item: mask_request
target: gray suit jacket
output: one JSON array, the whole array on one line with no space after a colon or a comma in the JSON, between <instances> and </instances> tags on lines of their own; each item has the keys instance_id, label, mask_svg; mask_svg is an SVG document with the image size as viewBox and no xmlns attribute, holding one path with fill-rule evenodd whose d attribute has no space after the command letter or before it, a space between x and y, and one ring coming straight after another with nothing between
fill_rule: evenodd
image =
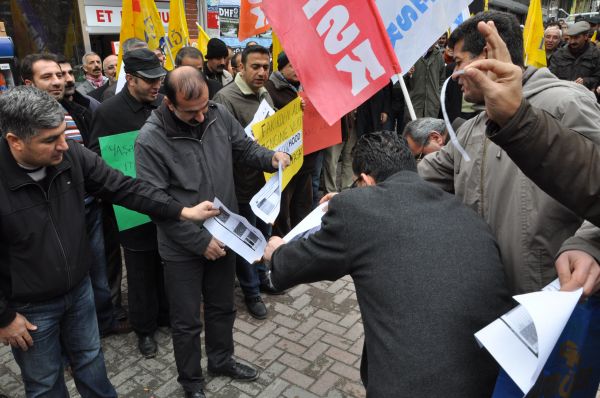
<instances>
[{"instance_id":1,"label":"gray suit jacket","mask_svg":"<svg viewBox=\"0 0 600 398\"><path fill-rule=\"evenodd\" d=\"M288 288L297 284L325 280L335 280L345 275L352 275L365 329L365 349L368 359L363 355L361 374L369 397L490 397L498 370L490 355L478 346L473 334L499 316L511 306L495 239L489 229L476 213L442 190L422 180L414 171L401 171L374 187L350 189L334 197L322 222L322 229L305 240L287 244L275 251L272 260L272 278L276 288Z\"/></svg>"}]
</instances>

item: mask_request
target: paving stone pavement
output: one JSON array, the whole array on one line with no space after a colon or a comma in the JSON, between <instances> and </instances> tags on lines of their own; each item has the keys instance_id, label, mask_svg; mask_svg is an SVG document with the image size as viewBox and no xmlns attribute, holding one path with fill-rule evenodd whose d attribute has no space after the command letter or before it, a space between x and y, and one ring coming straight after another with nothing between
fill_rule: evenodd
<instances>
[{"instance_id":1,"label":"paving stone pavement","mask_svg":"<svg viewBox=\"0 0 600 398\"><path fill-rule=\"evenodd\" d=\"M352 397L365 397L365 391L360 381L359 370L363 341L363 329L353 283L349 276L334 282L322 282L297 286L281 296L263 296L269 311L268 319L262 321L256 320L247 313L240 290L236 289L237 316L234 327L235 355L238 359L256 365L261 371L260 379L251 383L236 382L224 377L206 378L205 390L209 398L268 397L302 398L323 397L331 398ZM156 335L160 351L154 359L143 359L137 350L137 340L134 333L123 336L111 336L102 340L109 377L121 397L150 398L183 397L183 391L178 384L170 334L168 328L160 328ZM1 345L0 350L0 393L12 398L25 397L17 366L8 347ZM67 386L72 397L78 397L73 380L66 374ZM206 370L206 363L203 357L202 366Z\"/></svg>"}]
</instances>

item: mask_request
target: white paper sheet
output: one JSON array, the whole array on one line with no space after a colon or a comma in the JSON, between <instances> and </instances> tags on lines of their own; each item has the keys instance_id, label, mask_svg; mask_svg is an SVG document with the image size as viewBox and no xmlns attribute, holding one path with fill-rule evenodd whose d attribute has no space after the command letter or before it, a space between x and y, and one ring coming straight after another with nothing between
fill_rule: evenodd
<instances>
[{"instance_id":1,"label":"white paper sheet","mask_svg":"<svg viewBox=\"0 0 600 398\"><path fill-rule=\"evenodd\" d=\"M206 220L203 225L213 236L246 260L250 263L258 262L262 258L267 244L266 240L260 231L254 227L243 217L230 211L216 196L213 202L213 206L221 211L221 215Z\"/></svg>"},{"instance_id":2,"label":"white paper sheet","mask_svg":"<svg viewBox=\"0 0 600 398\"><path fill-rule=\"evenodd\" d=\"M244 130L248 137L254 139L254 135L253 135L251 127L256 123L262 121L275 113L275 110L269 105L265 99L263 99L260 104L251 122L246 126Z\"/></svg>"},{"instance_id":3,"label":"white paper sheet","mask_svg":"<svg viewBox=\"0 0 600 398\"><path fill-rule=\"evenodd\" d=\"M250 201L250 205L255 215L268 224L273 224L279 214L282 194L282 184L283 170L280 162L278 169L278 172L272 176L263 187Z\"/></svg>"},{"instance_id":4,"label":"white paper sheet","mask_svg":"<svg viewBox=\"0 0 600 398\"><path fill-rule=\"evenodd\" d=\"M287 243L295 240L304 239L321 229L321 220L323 216L327 210L328 202L324 202L326 203L321 204L310 213L287 234L283 239Z\"/></svg>"},{"instance_id":5,"label":"white paper sheet","mask_svg":"<svg viewBox=\"0 0 600 398\"><path fill-rule=\"evenodd\" d=\"M475 334L477 341L486 348L522 391L526 395L535 383L582 294L582 289L571 292L564 292L558 291L560 286L557 279L540 291L522 295L514 296L515 300L521 304Z\"/></svg>"}]
</instances>

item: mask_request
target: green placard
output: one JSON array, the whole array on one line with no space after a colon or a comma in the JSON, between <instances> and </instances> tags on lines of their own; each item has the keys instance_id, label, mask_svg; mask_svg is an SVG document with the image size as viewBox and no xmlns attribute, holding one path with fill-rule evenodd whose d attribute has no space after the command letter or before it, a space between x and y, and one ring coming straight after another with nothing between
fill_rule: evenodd
<instances>
[{"instance_id":1,"label":"green placard","mask_svg":"<svg viewBox=\"0 0 600 398\"><path fill-rule=\"evenodd\" d=\"M108 136L100 137L99 140L102 157L108 165L120 171L127 176L136 177L134 147L135 141L140 131L132 131ZM119 231L129 229L147 223L151 221L148 216L125 208L117 205L113 205Z\"/></svg>"}]
</instances>

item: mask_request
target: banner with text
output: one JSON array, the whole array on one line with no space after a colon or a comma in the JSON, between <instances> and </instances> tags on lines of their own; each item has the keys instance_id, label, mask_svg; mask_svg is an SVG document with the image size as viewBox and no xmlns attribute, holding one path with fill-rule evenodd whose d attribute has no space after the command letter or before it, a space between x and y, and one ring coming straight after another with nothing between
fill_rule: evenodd
<instances>
[{"instance_id":1,"label":"banner with text","mask_svg":"<svg viewBox=\"0 0 600 398\"><path fill-rule=\"evenodd\" d=\"M99 138L100 146L102 157L108 165L120 171L125 175L132 177L136 177L134 149L135 141L140 131L132 131ZM119 231L129 229L147 223L151 221L148 216L117 205L113 205Z\"/></svg>"},{"instance_id":2,"label":"banner with text","mask_svg":"<svg viewBox=\"0 0 600 398\"><path fill-rule=\"evenodd\" d=\"M262 0L241 0L238 34L238 39L242 41L248 38L265 32L270 29L270 27L263 12L261 7L262 3Z\"/></svg>"},{"instance_id":3,"label":"banner with text","mask_svg":"<svg viewBox=\"0 0 600 398\"><path fill-rule=\"evenodd\" d=\"M342 142L341 127L341 119L329 127L327 123L318 112L312 103L307 97L303 91L299 93L305 100L306 105L304 109L303 120L304 146L304 156L317 151L332 146Z\"/></svg>"},{"instance_id":4,"label":"banner with text","mask_svg":"<svg viewBox=\"0 0 600 398\"><path fill-rule=\"evenodd\" d=\"M412 0L376 0L377 5L387 33L403 71L408 71L416 62L439 38L457 18L457 10L464 10L473 0L422 0L418 1Z\"/></svg>"},{"instance_id":5,"label":"banner with text","mask_svg":"<svg viewBox=\"0 0 600 398\"><path fill-rule=\"evenodd\" d=\"M252 126L252 131L255 138L259 144L269 149L288 153L291 157L291 164L283 170L282 184L281 190L285 189L290 180L300 169L303 163L303 130L301 102L300 98L297 98L271 116L262 121L257 123ZM273 174L265 173L265 179L268 181Z\"/></svg>"},{"instance_id":6,"label":"banner with text","mask_svg":"<svg viewBox=\"0 0 600 398\"><path fill-rule=\"evenodd\" d=\"M328 124L332 125L344 115L357 107L386 85L393 74L399 72L399 66L373 0L339 0L326 2L321 0L263 0L262 8L269 22L278 36L308 96Z\"/></svg>"}]
</instances>

